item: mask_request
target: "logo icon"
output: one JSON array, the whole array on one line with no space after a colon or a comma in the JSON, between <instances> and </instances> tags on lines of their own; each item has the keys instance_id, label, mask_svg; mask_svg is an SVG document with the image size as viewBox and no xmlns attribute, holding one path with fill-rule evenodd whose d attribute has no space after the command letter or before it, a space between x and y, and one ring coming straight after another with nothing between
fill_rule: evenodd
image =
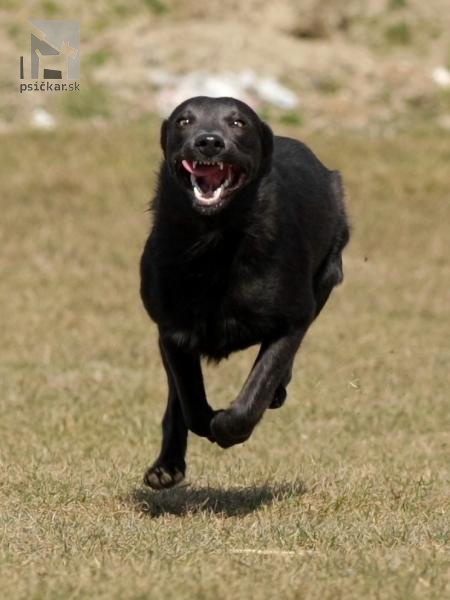
<instances>
[{"instance_id":1,"label":"logo icon","mask_svg":"<svg viewBox=\"0 0 450 600\"><path fill-rule=\"evenodd\" d=\"M75 80L80 78L80 26L79 21L69 20L34 20L28 21L32 29L30 40L30 79L64 79ZM25 79L24 57L20 56L20 79Z\"/></svg>"}]
</instances>

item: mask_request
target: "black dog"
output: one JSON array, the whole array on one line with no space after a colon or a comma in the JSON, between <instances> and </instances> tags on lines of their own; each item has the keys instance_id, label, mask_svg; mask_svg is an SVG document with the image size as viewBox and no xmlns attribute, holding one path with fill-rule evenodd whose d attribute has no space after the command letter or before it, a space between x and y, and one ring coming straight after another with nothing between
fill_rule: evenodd
<instances>
[{"instance_id":1,"label":"black dog","mask_svg":"<svg viewBox=\"0 0 450 600\"><path fill-rule=\"evenodd\" d=\"M167 409L164 416L162 449L158 458L146 473L145 482L153 488L168 488L184 478L188 430L225 448L247 440L267 408L276 408L283 404L294 358L306 331L323 307L331 291L343 278L341 252L349 238L340 174L336 171L329 171L302 142L274 135L249 106L232 98L196 97L181 104L162 125L161 142L164 155L153 205L154 222L141 259L141 295L148 314L158 324L161 356L167 375L169 392ZM228 409L215 412L208 404L203 383L200 359L205 357L219 361L233 352L260 343L260 351L241 392Z\"/></svg>"}]
</instances>

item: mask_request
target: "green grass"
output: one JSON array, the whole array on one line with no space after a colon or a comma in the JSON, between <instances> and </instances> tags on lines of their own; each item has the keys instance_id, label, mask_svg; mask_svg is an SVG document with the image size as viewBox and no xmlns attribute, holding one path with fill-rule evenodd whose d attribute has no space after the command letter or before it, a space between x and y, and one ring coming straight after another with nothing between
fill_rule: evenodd
<instances>
[{"instance_id":1,"label":"green grass","mask_svg":"<svg viewBox=\"0 0 450 600\"><path fill-rule=\"evenodd\" d=\"M279 122L284 125L289 126L300 126L303 120L301 115L296 111L283 111L279 117Z\"/></svg>"},{"instance_id":2,"label":"green grass","mask_svg":"<svg viewBox=\"0 0 450 600\"><path fill-rule=\"evenodd\" d=\"M412 34L410 26L405 22L401 21L386 27L384 33L386 41L394 45L409 45L412 40Z\"/></svg>"},{"instance_id":3,"label":"green grass","mask_svg":"<svg viewBox=\"0 0 450 600\"><path fill-rule=\"evenodd\" d=\"M138 259L150 223L146 209L159 156L156 127L125 126L121 129L78 129L49 133L14 133L3 136L0 163L2 169L0 287L2 314L2 352L0 366L0 590L8 600L87 598L106 599L193 598L442 600L450 595L450 508L449 485L450 415L448 408L448 220L448 142L442 135L424 131L388 140L346 136L306 138L328 165L343 170L355 234L345 256L346 279L311 330L299 356L286 405L280 411L270 411L247 444L224 451L192 436L189 452L189 486L158 494L141 487L142 473L158 451L166 383L157 352L155 329L144 313L138 297ZM205 371L212 404L225 407L235 396L255 354L253 349Z\"/></svg>"},{"instance_id":4,"label":"green grass","mask_svg":"<svg viewBox=\"0 0 450 600\"><path fill-rule=\"evenodd\" d=\"M63 96L61 100L61 105L66 116L73 119L88 119L94 117L101 117L105 118L110 116L114 100L112 96L104 86L89 81L80 82L80 89L75 93L68 93Z\"/></svg>"},{"instance_id":5,"label":"green grass","mask_svg":"<svg viewBox=\"0 0 450 600\"><path fill-rule=\"evenodd\" d=\"M89 54L86 60L87 67L93 67L93 68L102 66L108 62L111 57L111 55L105 48Z\"/></svg>"},{"instance_id":6,"label":"green grass","mask_svg":"<svg viewBox=\"0 0 450 600\"><path fill-rule=\"evenodd\" d=\"M157 15L159 15L164 14L170 10L168 5L164 1L160 0L144 0L144 3L149 10L153 13Z\"/></svg>"},{"instance_id":7,"label":"green grass","mask_svg":"<svg viewBox=\"0 0 450 600\"><path fill-rule=\"evenodd\" d=\"M388 0L387 6L388 10L392 10L393 11L402 9L406 8L408 4L408 0Z\"/></svg>"}]
</instances>

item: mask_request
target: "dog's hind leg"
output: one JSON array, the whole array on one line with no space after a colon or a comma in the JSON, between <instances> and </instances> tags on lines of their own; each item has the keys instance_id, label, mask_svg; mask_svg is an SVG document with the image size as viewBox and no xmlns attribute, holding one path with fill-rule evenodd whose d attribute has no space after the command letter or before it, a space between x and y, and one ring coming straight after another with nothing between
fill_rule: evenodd
<instances>
[{"instance_id":1,"label":"dog's hind leg","mask_svg":"<svg viewBox=\"0 0 450 600\"><path fill-rule=\"evenodd\" d=\"M292 361L285 373L285 374L275 392L274 397L268 408L272 409L276 409L282 407L286 399L287 395L287 387L292 377L292 371L293 361Z\"/></svg>"},{"instance_id":2,"label":"dog's hind leg","mask_svg":"<svg viewBox=\"0 0 450 600\"><path fill-rule=\"evenodd\" d=\"M316 307L315 312L315 318L317 317L326 303L334 287L340 284L343 279L342 258L340 253L330 257L324 266L315 277L314 282L314 294Z\"/></svg>"},{"instance_id":3,"label":"dog's hind leg","mask_svg":"<svg viewBox=\"0 0 450 600\"><path fill-rule=\"evenodd\" d=\"M188 430L184 420L175 384L162 348L160 348L163 362L166 371L169 391L168 396L168 401L162 424L163 435L161 451L157 459L144 475L144 483L155 489L169 488L178 483L184 478L186 469L185 456L187 445Z\"/></svg>"},{"instance_id":4,"label":"dog's hind leg","mask_svg":"<svg viewBox=\"0 0 450 600\"><path fill-rule=\"evenodd\" d=\"M286 369L279 385L275 391L272 402L269 404L269 408L281 408L286 400L287 394L286 389L290 382L292 378L292 368L294 360L292 360ZM258 362L264 354L265 350L264 344L262 344L254 363L253 364L252 370L254 369Z\"/></svg>"},{"instance_id":5,"label":"dog's hind leg","mask_svg":"<svg viewBox=\"0 0 450 600\"><path fill-rule=\"evenodd\" d=\"M207 402L200 361L200 356L196 353L184 350L171 340L161 337L160 342L161 351L165 358L165 365L167 370L171 374L184 421L189 431L213 441L210 429L210 422L216 411L211 408Z\"/></svg>"},{"instance_id":6,"label":"dog's hind leg","mask_svg":"<svg viewBox=\"0 0 450 600\"><path fill-rule=\"evenodd\" d=\"M283 377L280 383L275 391L273 399L268 408L273 409L280 408L284 403L288 394L286 389L292 377L293 359L286 369ZM253 365L252 371L264 353L266 348L263 343Z\"/></svg>"}]
</instances>

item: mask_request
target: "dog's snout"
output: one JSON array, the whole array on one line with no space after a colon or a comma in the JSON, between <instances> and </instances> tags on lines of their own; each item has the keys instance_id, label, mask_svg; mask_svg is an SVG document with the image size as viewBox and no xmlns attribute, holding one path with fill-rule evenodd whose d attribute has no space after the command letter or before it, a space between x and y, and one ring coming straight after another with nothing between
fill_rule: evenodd
<instances>
[{"instance_id":1,"label":"dog's snout","mask_svg":"<svg viewBox=\"0 0 450 600\"><path fill-rule=\"evenodd\" d=\"M222 136L217 134L209 133L204 133L197 136L195 140L195 147L203 154L210 157L215 155L225 148L225 142Z\"/></svg>"}]
</instances>

